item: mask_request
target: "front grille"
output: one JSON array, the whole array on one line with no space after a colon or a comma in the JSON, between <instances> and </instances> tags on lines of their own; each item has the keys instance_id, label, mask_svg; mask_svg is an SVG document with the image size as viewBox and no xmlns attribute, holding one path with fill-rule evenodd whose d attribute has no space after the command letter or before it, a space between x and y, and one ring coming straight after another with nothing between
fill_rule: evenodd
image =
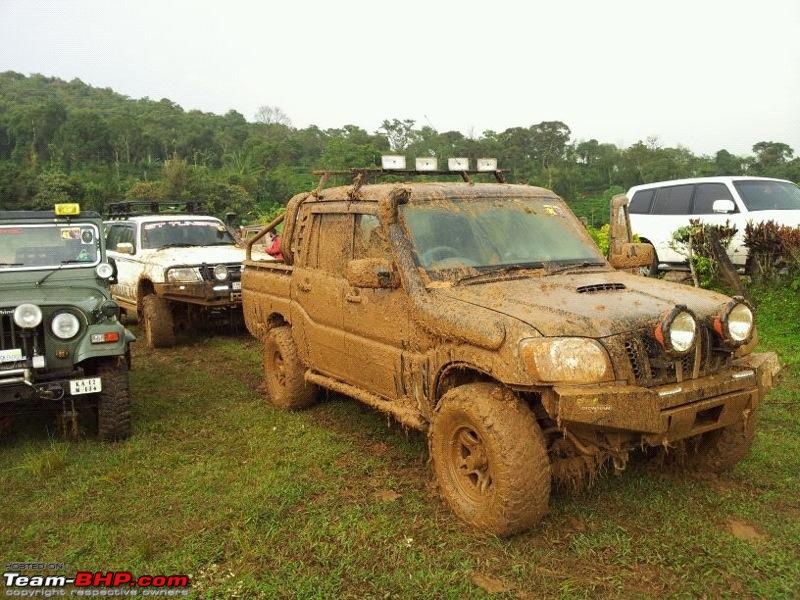
<instances>
[{"instance_id":1,"label":"front grille","mask_svg":"<svg viewBox=\"0 0 800 600\"><path fill-rule=\"evenodd\" d=\"M31 356L34 354L44 354L44 343L43 326L41 323L34 331L34 335L24 334L22 330L16 325L13 319L14 308L5 308L0 310L0 350L23 349L23 356ZM0 363L0 369L14 367L15 363Z\"/></svg>"},{"instance_id":2,"label":"front grille","mask_svg":"<svg viewBox=\"0 0 800 600\"><path fill-rule=\"evenodd\" d=\"M239 281L241 278L241 273L242 265L238 263L236 264L227 264L229 274L228 281ZM216 265L204 265L199 269L204 280L214 280L213 270Z\"/></svg>"},{"instance_id":3,"label":"front grille","mask_svg":"<svg viewBox=\"0 0 800 600\"><path fill-rule=\"evenodd\" d=\"M669 357L648 330L641 331L621 337L621 344L611 343L613 353L620 359L626 360L630 368L630 379L638 385L649 386L663 385L709 375L729 367L732 361L732 352L714 346L715 336L706 326L699 324L697 341L694 350L681 357Z\"/></svg>"}]
</instances>

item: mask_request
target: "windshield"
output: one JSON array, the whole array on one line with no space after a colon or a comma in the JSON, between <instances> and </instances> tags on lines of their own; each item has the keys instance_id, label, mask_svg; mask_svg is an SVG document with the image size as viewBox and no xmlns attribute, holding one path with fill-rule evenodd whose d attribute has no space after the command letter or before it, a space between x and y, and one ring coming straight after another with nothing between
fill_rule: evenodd
<instances>
[{"instance_id":1,"label":"windshield","mask_svg":"<svg viewBox=\"0 0 800 600\"><path fill-rule=\"evenodd\" d=\"M142 231L142 247L146 249L154 249L172 246L195 246L234 245L235 241L221 222L206 220L172 220L170 221L152 222L144 223Z\"/></svg>"},{"instance_id":2,"label":"windshield","mask_svg":"<svg viewBox=\"0 0 800 600\"><path fill-rule=\"evenodd\" d=\"M739 192L746 206L749 211L782 210L800 210L800 188L795 184L790 182L762 180L743 180L734 182L734 185Z\"/></svg>"},{"instance_id":3,"label":"windshield","mask_svg":"<svg viewBox=\"0 0 800 600\"><path fill-rule=\"evenodd\" d=\"M0 224L0 271L42 270L62 267L66 269L98 265L100 261L99 231L94 224L55 224Z\"/></svg>"},{"instance_id":4,"label":"windshield","mask_svg":"<svg viewBox=\"0 0 800 600\"><path fill-rule=\"evenodd\" d=\"M408 204L401 206L401 211L419 262L434 279L449 278L455 271L478 273L506 267L553 267L572 263L581 264L585 262L605 264L604 259L589 237L581 235L565 208L552 200L503 198L499 199L450 199L428 204Z\"/></svg>"}]
</instances>

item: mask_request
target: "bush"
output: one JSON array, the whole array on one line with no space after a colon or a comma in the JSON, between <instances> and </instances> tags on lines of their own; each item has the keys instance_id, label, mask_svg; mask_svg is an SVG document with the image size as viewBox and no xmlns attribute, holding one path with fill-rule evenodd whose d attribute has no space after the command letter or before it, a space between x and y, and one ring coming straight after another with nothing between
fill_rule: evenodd
<instances>
[{"instance_id":1,"label":"bush","mask_svg":"<svg viewBox=\"0 0 800 600\"><path fill-rule=\"evenodd\" d=\"M749 222L745 228L744 244L749 249L749 255L747 268L748 274L757 279L775 279L783 275L787 275L794 281L800 281L800 227L791 227L784 225L780 225L771 220L756 224Z\"/></svg>"}]
</instances>

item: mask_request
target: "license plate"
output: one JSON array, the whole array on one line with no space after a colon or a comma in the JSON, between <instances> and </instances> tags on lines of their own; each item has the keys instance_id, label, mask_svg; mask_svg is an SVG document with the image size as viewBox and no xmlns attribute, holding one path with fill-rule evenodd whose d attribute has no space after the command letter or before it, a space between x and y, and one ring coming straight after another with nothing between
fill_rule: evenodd
<instances>
[{"instance_id":1,"label":"license plate","mask_svg":"<svg viewBox=\"0 0 800 600\"><path fill-rule=\"evenodd\" d=\"M241 281L236 281L232 282L232 290L237 291L242 289Z\"/></svg>"},{"instance_id":2,"label":"license plate","mask_svg":"<svg viewBox=\"0 0 800 600\"><path fill-rule=\"evenodd\" d=\"M71 395L79 395L97 393L102 390L101 378L97 377L93 378L89 378L73 380L70 381L70 391Z\"/></svg>"},{"instance_id":3,"label":"license plate","mask_svg":"<svg viewBox=\"0 0 800 600\"><path fill-rule=\"evenodd\" d=\"M21 349L9 349L5 350L0 350L0 363L13 362L17 362L23 360L23 355Z\"/></svg>"}]
</instances>

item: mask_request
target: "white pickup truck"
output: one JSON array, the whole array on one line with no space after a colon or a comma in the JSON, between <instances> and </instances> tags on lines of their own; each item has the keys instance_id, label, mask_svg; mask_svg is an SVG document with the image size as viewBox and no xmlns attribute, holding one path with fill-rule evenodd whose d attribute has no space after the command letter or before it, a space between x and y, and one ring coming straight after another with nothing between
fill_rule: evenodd
<instances>
[{"instance_id":1,"label":"white pickup truck","mask_svg":"<svg viewBox=\"0 0 800 600\"><path fill-rule=\"evenodd\" d=\"M183 327L192 330L216 317L241 321L241 272L245 254L223 222L212 216L174 213L140 214L127 210L112 211L113 220L106 222L106 242L109 256L117 265L117 282L112 287L112 295L126 313L136 313L142 326L145 341L149 347L168 347L174 345L176 329ZM261 260L271 260L266 254Z\"/></svg>"}]
</instances>

